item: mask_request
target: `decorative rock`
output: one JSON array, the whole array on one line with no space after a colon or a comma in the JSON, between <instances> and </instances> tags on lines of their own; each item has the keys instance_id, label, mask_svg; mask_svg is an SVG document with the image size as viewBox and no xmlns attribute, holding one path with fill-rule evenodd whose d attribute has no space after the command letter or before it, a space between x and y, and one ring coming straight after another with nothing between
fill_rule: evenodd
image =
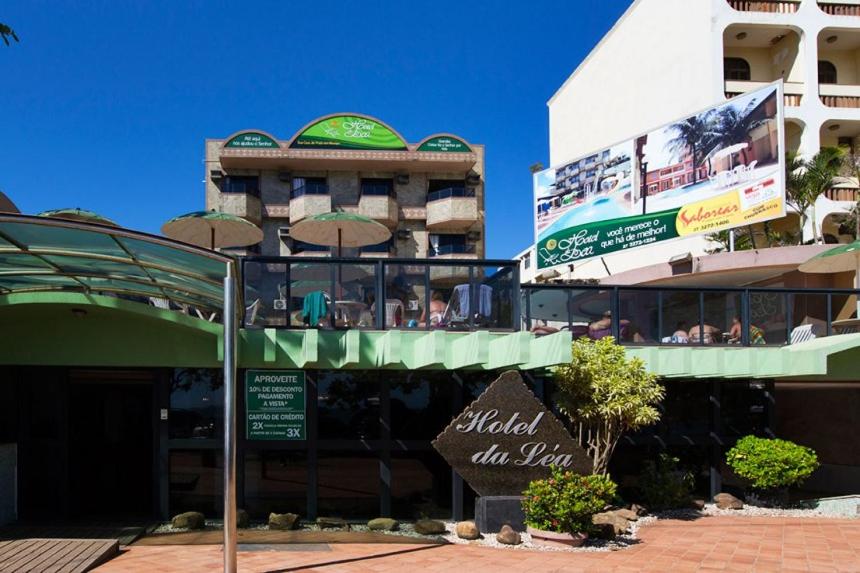
<instances>
[{"instance_id":1,"label":"decorative rock","mask_svg":"<svg viewBox=\"0 0 860 573\"><path fill-rule=\"evenodd\" d=\"M744 505L742 501L731 494L725 493L720 493L714 496L714 501L719 509L732 509L736 510L743 509Z\"/></svg>"},{"instance_id":2,"label":"decorative rock","mask_svg":"<svg viewBox=\"0 0 860 573\"><path fill-rule=\"evenodd\" d=\"M381 517L368 521L367 525L370 530L375 531L395 531L399 529L399 523L396 519Z\"/></svg>"},{"instance_id":3,"label":"decorative rock","mask_svg":"<svg viewBox=\"0 0 860 573\"><path fill-rule=\"evenodd\" d=\"M638 521L639 517L638 513L630 509L619 509L612 512L617 515L629 521Z\"/></svg>"},{"instance_id":4,"label":"decorative rock","mask_svg":"<svg viewBox=\"0 0 860 573\"><path fill-rule=\"evenodd\" d=\"M238 509L236 515L236 520L237 528L248 528L250 524L250 517L247 511L243 509Z\"/></svg>"},{"instance_id":5,"label":"decorative rock","mask_svg":"<svg viewBox=\"0 0 860 573\"><path fill-rule=\"evenodd\" d=\"M645 507L634 503L630 506L630 510L634 512L639 516L641 517L647 515L648 511Z\"/></svg>"},{"instance_id":6,"label":"decorative rock","mask_svg":"<svg viewBox=\"0 0 860 573\"><path fill-rule=\"evenodd\" d=\"M442 522L430 519L421 519L415 523L414 528L415 532L422 535L438 535L446 532L445 526Z\"/></svg>"},{"instance_id":7,"label":"decorative rock","mask_svg":"<svg viewBox=\"0 0 860 573\"><path fill-rule=\"evenodd\" d=\"M700 498L695 498L690 500L690 508L700 511L704 509L705 505L705 500Z\"/></svg>"},{"instance_id":8,"label":"decorative rock","mask_svg":"<svg viewBox=\"0 0 860 573\"><path fill-rule=\"evenodd\" d=\"M455 529L456 534L460 539L473 540L479 539L481 535L474 521L463 521L457 523Z\"/></svg>"},{"instance_id":9,"label":"decorative rock","mask_svg":"<svg viewBox=\"0 0 860 573\"><path fill-rule=\"evenodd\" d=\"M192 511L179 514L173 517L171 522L172 528L183 529L192 529L190 530L203 529L205 526L205 518L203 514L199 512L194 512Z\"/></svg>"},{"instance_id":10,"label":"decorative rock","mask_svg":"<svg viewBox=\"0 0 860 573\"><path fill-rule=\"evenodd\" d=\"M607 540L614 540L616 536L615 528L612 523L602 523L598 524L594 524L594 528L593 535L595 538Z\"/></svg>"},{"instance_id":11,"label":"decorative rock","mask_svg":"<svg viewBox=\"0 0 860 573\"><path fill-rule=\"evenodd\" d=\"M614 512L602 512L604 513L599 513L592 516L592 523L595 525L602 525L607 524L612 526L616 535L622 534L627 532L629 525L628 520Z\"/></svg>"},{"instance_id":12,"label":"decorative rock","mask_svg":"<svg viewBox=\"0 0 860 573\"><path fill-rule=\"evenodd\" d=\"M508 525L503 525L500 531L496 536L497 542L507 545L519 545L522 541L520 534Z\"/></svg>"},{"instance_id":13,"label":"decorative rock","mask_svg":"<svg viewBox=\"0 0 860 573\"><path fill-rule=\"evenodd\" d=\"M348 523L342 518L334 517L318 517L316 520L316 524L322 529L335 529L340 528L349 529Z\"/></svg>"},{"instance_id":14,"label":"decorative rock","mask_svg":"<svg viewBox=\"0 0 860 573\"><path fill-rule=\"evenodd\" d=\"M299 521L299 515L292 513L279 514L275 513L270 513L268 521L268 525L270 529L283 530L292 530L297 528Z\"/></svg>"}]
</instances>

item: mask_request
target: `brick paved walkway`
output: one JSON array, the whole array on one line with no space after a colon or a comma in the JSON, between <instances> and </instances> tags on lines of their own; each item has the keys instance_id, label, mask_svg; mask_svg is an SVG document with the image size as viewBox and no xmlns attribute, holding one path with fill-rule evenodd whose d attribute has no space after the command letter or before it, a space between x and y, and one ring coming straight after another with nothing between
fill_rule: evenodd
<instances>
[{"instance_id":1,"label":"brick paved walkway","mask_svg":"<svg viewBox=\"0 0 860 573\"><path fill-rule=\"evenodd\" d=\"M620 572L645 571L677 573L704 570L775 572L807 571L814 572L860 572L860 520L723 517L706 517L694 521L664 520L640 530L640 543L623 550L612 552L559 553L496 549L456 545L432 546L402 545L332 544L330 551L240 552L239 569L243 572L278 572L355 573L404 571L411 573L462 571L469 573L615 571ZM124 572L129 573L218 571L222 568L219 546L135 546L95 571L101 573Z\"/></svg>"}]
</instances>

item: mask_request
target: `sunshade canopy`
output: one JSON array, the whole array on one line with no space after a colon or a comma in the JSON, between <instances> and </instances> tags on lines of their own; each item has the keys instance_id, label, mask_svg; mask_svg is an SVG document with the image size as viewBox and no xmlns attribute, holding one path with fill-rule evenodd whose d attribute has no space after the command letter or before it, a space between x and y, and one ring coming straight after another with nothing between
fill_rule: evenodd
<instances>
[{"instance_id":1,"label":"sunshade canopy","mask_svg":"<svg viewBox=\"0 0 860 573\"><path fill-rule=\"evenodd\" d=\"M231 257L151 235L106 226L35 216L0 214L0 296L21 292L46 291L73 291L115 294L130 298L156 298L218 311L223 307L223 280Z\"/></svg>"},{"instance_id":2,"label":"sunshade canopy","mask_svg":"<svg viewBox=\"0 0 860 573\"><path fill-rule=\"evenodd\" d=\"M748 144L745 142L741 142L727 147L716 150L712 155L712 159L716 160L739 152L748 147Z\"/></svg>"},{"instance_id":3,"label":"sunshade canopy","mask_svg":"<svg viewBox=\"0 0 860 573\"><path fill-rule=\"evenodd\" d=\"M860 241L855 241L849 244L840 245L813 257L799 266L798 271L809 273L825 273L856 272L860 263Z\"/></svg>"},{"instance_id":4,"label":"sunshade canopy","mask_svg":"<svg viewBox=\"0 0 860 573\"><path fill-rule=\"evenodd\" d=\"M339 212L332 212L309 217L292 226L290 230L291 237L300 241L316 245L322 245L334 247L359 247L383 243L391 237L391 231L380 223L367 217L355 214Z\"/></svg>"},{"instance_id":5,"label":"sunshade canopy","mask_svg":"<svg viewBox=\"0 0 860 573\"><path fill-rule=\"evenodd\" d=\"M227 213L212 211L196 211L172 218L161 227L165 236L197 246L213 249L217 248L242 247L259 243L263 238L263 232L259 227L241 217Z\"/></svg>"},{"instance_id":6,"label":"sunshade canopy","mask_svg":"<svg viewBox=\"0 0 860 573\"><path fill-rule=\"evenodd\" d=\"M116 222L95 212L78 208L64 208L41 212L37 216L45 217L105 225L116 227L120 226Z\"/></svg>"},{"instance_id":7,"label":"sunshade canopy","mask_svg":"<svg viewBox=\"0 0 860 573\"><path fill-rule=\"evenodd\" d=\"M16 205L0 190L0 212L14 213L18 213L20 212Z\"/></svg>"}]
</instances>

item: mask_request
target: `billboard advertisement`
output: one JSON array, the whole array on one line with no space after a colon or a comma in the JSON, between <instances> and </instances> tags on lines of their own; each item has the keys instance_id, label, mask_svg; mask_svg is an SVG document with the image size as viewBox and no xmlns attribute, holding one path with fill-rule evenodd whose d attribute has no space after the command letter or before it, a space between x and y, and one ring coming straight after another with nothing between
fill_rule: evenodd
<instances>
[{"instance_id":1,"label":"billboard advertisement","mask_svg":"<svg viewBox=\"0 0 860 573\"><path fill-rule=\"evenodd\" d=\"M593 257L695 234L710 234L722 230L778 218L785 215L782 84L772 84L626 141L534 175L534 202L536 249L539 269L571 263Z\"/></svg>"}]
</instances>

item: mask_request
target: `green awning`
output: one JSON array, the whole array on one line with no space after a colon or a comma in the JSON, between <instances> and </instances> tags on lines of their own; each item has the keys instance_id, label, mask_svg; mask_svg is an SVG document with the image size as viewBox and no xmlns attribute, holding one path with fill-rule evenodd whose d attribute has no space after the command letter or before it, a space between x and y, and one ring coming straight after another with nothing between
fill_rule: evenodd
<instances>
[{"instance_id":1,"label":"green awning","mask_svg":"<svg viewBox=\"0 0 860 573\"><path fill-rule=\"evenodd\" d=\"M153 304L163 304L169 301L179 306L187 305L219 311L223 306L223 280L232 257L157 236L128 230L66 220L22 215L0 214L0 296L22 292L51 291L73 291L114 295Z\"/></svg>"}]
</instances>

